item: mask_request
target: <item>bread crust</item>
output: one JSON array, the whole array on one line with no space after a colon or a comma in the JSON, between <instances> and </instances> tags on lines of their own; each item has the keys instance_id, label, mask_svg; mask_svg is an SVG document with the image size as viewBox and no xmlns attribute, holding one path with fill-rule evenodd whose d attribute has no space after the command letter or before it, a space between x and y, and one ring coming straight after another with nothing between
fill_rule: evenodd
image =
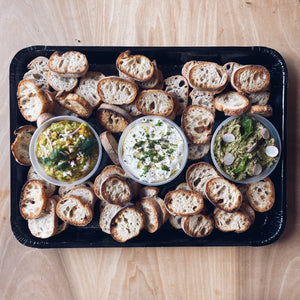
<instances>
[{"instance_id":1,"label":"bread crust","mask_svg":"<svg viewBox=\"0 0 300 300\"><path fill-rule=\"evenodd\" d=\"M257 114L261 115L265 117L269 117L272 116L273 112L273 110L271 106L269 105L252 105L248 111L248 113L253 114Z\"/></svg>"},{"instance_id":2,"label":"bread crust","mask_svg":"<svg viewBox=\"0 0 300 300\"><path fill-rule=\"evenodd\" d=\"M100 134L100 140L103 147L114 164L119 165L120 165L119 159L118 156L118 143L110 131L106 131Z\"/></svg>"},{"instance_id":3,"label":"bread crust","mask_svg":"<svg viewBox=\"0 0 300 300\"><path fill-rule=\"evenodd\" d=\"M182 217L181 220L181 227L186 234L191 237L200 238L207 236L211 234L214 228L214 221L210 216L205 214L200 213L190 216Z\"/></svg>"}]
</instances>

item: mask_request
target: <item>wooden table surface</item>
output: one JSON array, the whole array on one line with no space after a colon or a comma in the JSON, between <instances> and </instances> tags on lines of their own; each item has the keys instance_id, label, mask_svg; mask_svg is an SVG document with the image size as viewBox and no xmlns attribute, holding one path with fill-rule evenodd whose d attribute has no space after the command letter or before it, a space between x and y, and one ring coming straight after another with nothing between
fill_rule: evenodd
<instances>
[{"instance_id":1,"label":"wooden table surface","mask_svg":"<svg viewBox=\"0 0 300 300\"><path fill-rule=\"evenodd\" d=\"M300 133L299 128L300 102L300 0L294 0L246 0L206 1L178 0L109 0L105 1L87 0L48 0L0 0L0 69L0 104L0 183L0 299L239 299L300 299L300 158ZM256 248L243 247L131 248L48 249L44 250L25 247L16 240L10 228L10 205L9 76L9 63L17 51L30 45L109 46L248 46L259 45L273 48L280 52L287 63L289 74L288 102L287 181L287 224L283 235L274 244Z\"/></svg>"}]
</instances>

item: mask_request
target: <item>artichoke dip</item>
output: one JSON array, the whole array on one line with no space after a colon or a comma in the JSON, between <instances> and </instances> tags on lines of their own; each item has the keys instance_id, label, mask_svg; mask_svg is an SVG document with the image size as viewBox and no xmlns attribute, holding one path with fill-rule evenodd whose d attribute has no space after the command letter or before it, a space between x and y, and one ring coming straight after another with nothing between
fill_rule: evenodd
<instances>
[{"instance_id":1,"label":"artichoke dip","mask_svg":"<svg viewBox=\"0 0 300 300\"><path fill-rule=\"evenodd\" d=\"M164 181L172 177L180 170L184 159L185 140L176 128L171 123L166 121L162 118L153 117L149 118L144 117L138 120L129 130L126 134L121 146L121 155L123 159L123 163L130 173L143 182L152 183Z\"/></svg>"},{"instance_id":2,"label":"artichoke dip","mask_svg":"<svg viewBox=\"0 0 300 300\"><path fill-rule=\"evenodd\" d=\"M279 153L278 146L266 127L254 118L246 114L241 117L235 119L227 123L220 129L215 138L213 148L215 159L221 170L230 176L234 180L240 181L250 177L257 176L266 169L270 167L277 161Z\"/></svg>"},{"instance_id":3,"label":"artichoke dip","mask_svg":"<svg viewBox=\"0 0 300 300\"><path fill-rule=\"evenodd\" d=\"M97 141L95 137L87 124L69 120L64 120L62 121L54 122L47 128L42 131L37 140L36 149L36 155L40 163L48 175L62 181L74 182L86 176L95 167L98 157L99 149Z\"/></svg>"}]
</instances>

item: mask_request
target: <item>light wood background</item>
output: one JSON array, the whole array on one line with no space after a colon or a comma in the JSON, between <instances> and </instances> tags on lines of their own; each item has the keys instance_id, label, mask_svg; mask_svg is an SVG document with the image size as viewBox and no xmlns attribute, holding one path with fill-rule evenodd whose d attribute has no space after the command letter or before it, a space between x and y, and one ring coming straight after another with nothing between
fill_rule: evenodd
<instances>
[{"instance_id":1,"label":"light wood background","mask_svg":"<svg viewBox=\"0 0 300 300\"><path fill-rule=\"evenodd\" d=\"M0 0L0 92L0 266L0 299L233 299L300 299L300 139L300 93L300 0L246 0L205 1L179 0L109 0L105 1L87 0L10 0ZM8 175L10 170L9 119L9 63L17 51L25 47L37 45L136 46L247 46L259 45L271 47L280 52L286 61L289 73L288 110L288 167L287 190L288 218L285 232L275 244L259 248L158 248L104 249L55 249L43 250L28 248L19 244L13 235L10 226L10 180Z\"/></svg>"}]
</instances>

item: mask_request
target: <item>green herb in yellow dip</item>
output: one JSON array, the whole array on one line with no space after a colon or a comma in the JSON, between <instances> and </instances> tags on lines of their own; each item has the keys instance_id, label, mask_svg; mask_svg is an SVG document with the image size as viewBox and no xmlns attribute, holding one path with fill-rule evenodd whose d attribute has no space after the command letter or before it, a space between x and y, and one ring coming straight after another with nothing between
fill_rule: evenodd
<instances>
[{"instance_id":1,"label":"green herb in yellow dip","mask_svg":"<svg viewBox=\"0 0 300 300\"><path fill-rule=\"evenodd\" d=\"M39 135L36 147L36 154L39 161L47 174L61 181L66 181L71 182L76 181L84 177L93 169L97 162L99 150L96 138L86 123L80 123L75 121L63 120L65 121L54 122Z\"/></svg>"},{"instance_id":2,"label":"green herb in yellow dip","mask_svg":"<svg viewBox=\"0 0 300 300\"><path fill-rule=\"evenodd\" d=\"M268 129L254 118L246 114L243 116L235 119L225 124L220 130L216 136L213 147L214 155L219 167L234 180L240 181L250 177L258 175L277 161L278 152L278 148L273 137L269 133Z\"/></svg>"}]
</instances>

